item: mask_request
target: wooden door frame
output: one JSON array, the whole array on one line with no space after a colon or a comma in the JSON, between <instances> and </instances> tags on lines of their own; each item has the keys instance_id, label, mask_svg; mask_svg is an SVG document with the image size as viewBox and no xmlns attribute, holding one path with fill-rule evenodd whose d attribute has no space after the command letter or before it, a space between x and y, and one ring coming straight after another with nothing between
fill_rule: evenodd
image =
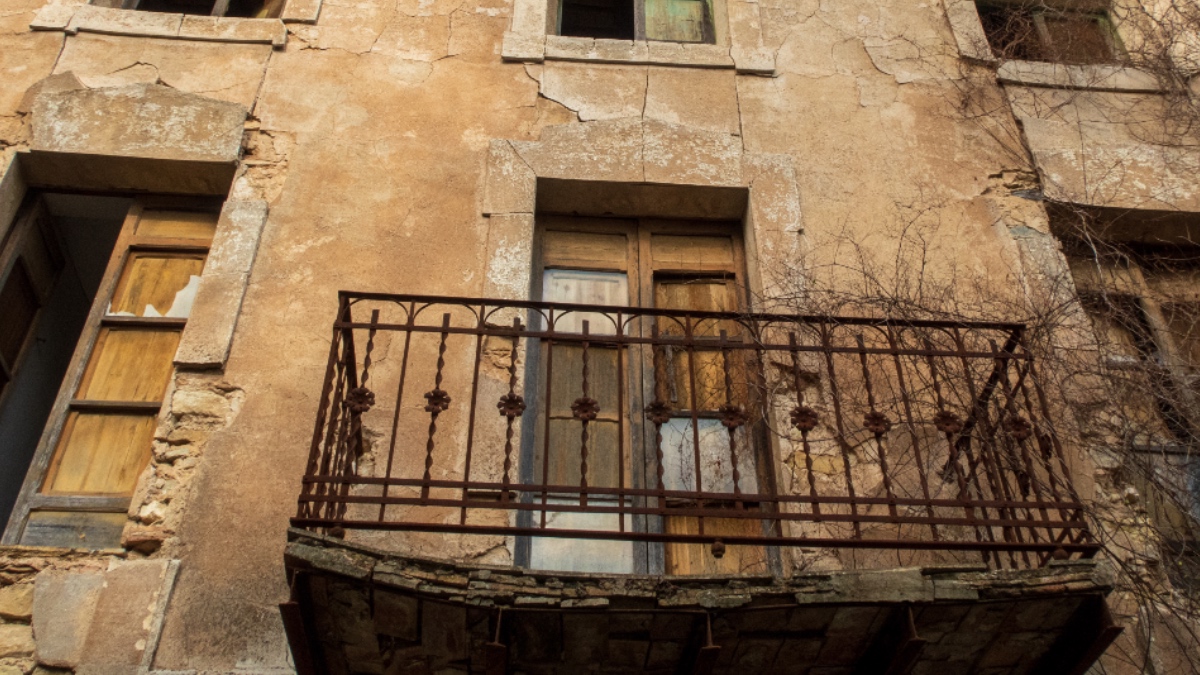
<instances>
[{"instance_id":1,"label":"wooden door frame","mask_svg":"<svg viewBox=\"0 0 1200 675\"><path fill-rule=\"evenodd\" d=\"M540 301L543 296L544 274L547 269L573 269L626 272L630 307L655 307L655 278L664 274L731 275L740 307L750 308L749 278L743 233L743 223L735 220L710 221L686 219L638 218L614 218L538 214L535 219L531 297ZM630 346L626 363L628 385L631 392L641 392L640 396L629 396L626 405L629 423L627 434L630 444L630 483L635 487L645 487L649 476L655 475L657 457L646 450L654 445L654 429L644 421L643 410L647 401L653 400L652 381L644 375L652 365L652 350L643 346ZM625 270L602 266L545 264L544 245L546 229L609 234L626 234L628 247ZM654 269L650 238L657 235L730 237L734 259L730 265ZM536 396L529 396L529 409L522 419L520 460L521 482L534 484L538 417L543 403L540 390ZM774 467L767 467L773 455L762 423L747 429L754 448L756 475L760 489L773 493L777 491ZM664 545L633 541L634 574L663 574L666 566ZM542 364L540 341L530 340L526 348L525 382L541 382ZM531 560L532 536L517 536L513 564L527 568ZM632 525L635 530L661 532L664 526L660 517L634 515ZM782 567L778 547L766 547L768 568L776 572ZM629 323L630 333L640 337L648 330L645 319ZM523 510L516 515L521 526L532 526L533 512Z\"/></svg>"}]
</instances>

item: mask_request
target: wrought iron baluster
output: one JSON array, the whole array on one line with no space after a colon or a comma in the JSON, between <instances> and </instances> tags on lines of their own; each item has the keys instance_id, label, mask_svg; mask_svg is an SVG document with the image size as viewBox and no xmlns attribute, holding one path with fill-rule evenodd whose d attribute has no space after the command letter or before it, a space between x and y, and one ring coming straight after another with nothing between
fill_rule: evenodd
<instances>
[{"instance_id":1,"label":"wrought iron baluster","mask_svg":"<svg viewBox=\"0 0 1200 675\"><path fill-rule=\"evenodd\" d=\"M426 446L425 467L422 483L421 496L423 501L428 500L430 492L430 485L432 469L434 463L433 456L438 416L450 407L451 399L450 395L441 388L443 380L443 371L445 364L445 355L451 318L451 314L447 312L443 316L442 329L439 342L434 388L423 396L427 402L424 409L430 416Z\"/></svg>"}]
</instances>

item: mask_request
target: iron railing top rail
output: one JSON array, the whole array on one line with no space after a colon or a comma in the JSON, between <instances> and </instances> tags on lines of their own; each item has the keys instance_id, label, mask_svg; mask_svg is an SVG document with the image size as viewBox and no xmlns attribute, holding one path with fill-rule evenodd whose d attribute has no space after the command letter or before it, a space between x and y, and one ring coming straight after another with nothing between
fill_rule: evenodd
<instances>
[{"instance_id":1,"label":"iron railing top rail","mask_svg":"<svg viewBox=\"0 0 1200 675\"><path fill-rule=\"evenodd\" d=\"M482 306L497 309L561 310L575 312L622 314L634 316L669 317L686 316L714 320L750 320L767 323L771 322L884 327L888 326L918 328L953 328L1007 331L1022 333L1027 330L1027 325L1020 322L1003 322L954 319L900 319L892 317L869 317L837 315L747 311L739 312L718 312L701 310L661 308L486 298L463 296L447 296L351 291L339 291L339 297L352 304L363 300L420 303L430 306L441 305L455 305L467 307ZM391 327L404 328L404 324L378 324L379 328ZM368 328L370 323L356 322L355 327ZM500 330L512 328L497 326Z\"/></svg>"}]
</instances>

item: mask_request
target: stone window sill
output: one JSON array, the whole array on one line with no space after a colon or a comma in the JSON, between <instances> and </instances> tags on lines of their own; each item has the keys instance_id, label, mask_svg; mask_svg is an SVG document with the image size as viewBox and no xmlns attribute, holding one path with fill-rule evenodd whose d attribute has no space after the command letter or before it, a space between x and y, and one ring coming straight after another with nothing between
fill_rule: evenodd
<instances>
[{"instance_id":1,"label":"stone window sill","mask_svg":"<svg viewBox=\"0 0 1200 675\"><path fill-rule=\"evenodd\" d=\"M649 65L664 65L706 68L728 68L743 73L773 75L775 70L774 56L768 50L741 50L721 45L648 41L613 40L558 36L554 35L530 37L506 32L502 53L504 60L529 62L556 61L571 61Z\"/></svg>"},{"instance_id":2,"label":"stone window sill","mask_svg":"<svg viewBox=\"0 0 1200 675\"><path fill-rule=\"evenodd\" d=\"M321 0L288 0L283 18L261 19L203 16L118 9L84 5L45 5L30 24L31 30L62 31L68 34L83 32L117 35L234 43L269 44L276 48L282 48L287 42L287 28L284 22L313 23L319 10Z\"/></svg>"},{"instance_id":3,"label":"stone window sill","mask_svg":"<svg viewBox=\"0 0 1200 675\"><path fill-rule=\"evenodd\" d=\"M1155 93L1162 90L1153 74L1135 68L1119 65L1070 65L1061 63L1009 60L1000 63L997 74L999 82L1039 87L1139 93Z\"/></svg>"}]
</instances>

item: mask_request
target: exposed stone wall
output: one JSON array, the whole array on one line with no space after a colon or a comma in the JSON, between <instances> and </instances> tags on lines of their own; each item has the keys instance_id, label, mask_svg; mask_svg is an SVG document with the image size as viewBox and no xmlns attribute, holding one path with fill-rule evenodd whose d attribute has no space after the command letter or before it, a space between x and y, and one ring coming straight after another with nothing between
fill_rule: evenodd
<instances>
[{"instance_id":1,"label":"exposed stone wall","mask_svg":"<svg viewBox=\"0 0 1200 675\"><path fill-rule=\"evenodd\" d=\"M7 547L0 549L0 672L4 675L49 675L71 671L57 668L39 655L35 641L35 628L46 634L47 624L53 621L62 627L61 635L71 632L73 620L78 613L92 609L95 603L83 594L62 598L63 602L51 603L56 611L51 615L44 588L38 603L38 578L82 579L102 573L111 563L121 558L109 555L46 549ZM53 653L52 636L47 635L43 639L43 652L48 646Z\"/></svg>"},{"instance_id":2,"label":"exposed stone wall","mask_svg":"<svg viewBox=\"0 0 1200 675\"><path fill-rule=\"evenodd\" d=\"M215 375L183 372L177 376L169 400L167 413L156 431L152 459L135 495L129 512L131 519L122 537L122 545L133 551L147 555L156 553L166 544L159 557L178 557L176 533L189 501L194 497L193 479L210 437L229 426L238 415L244 399L244 392Z\"/></svg>"}]
</instances>

